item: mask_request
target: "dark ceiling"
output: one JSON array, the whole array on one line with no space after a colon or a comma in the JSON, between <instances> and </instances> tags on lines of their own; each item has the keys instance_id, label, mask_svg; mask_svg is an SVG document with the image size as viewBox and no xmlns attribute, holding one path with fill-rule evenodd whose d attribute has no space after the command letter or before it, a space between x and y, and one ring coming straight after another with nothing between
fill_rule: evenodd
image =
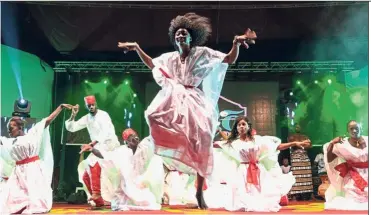
<instances>
[{"instance_id":1,"label":"dark ceiling","mask_svg":"<svg viewBox=\"0 0 371 215\"><path fill-rule=\"evenodd\" d=\"M124 60L139 60L132 54L124 56L116 46L118 41L137 41L150 55L155 55L171 49L167 35L170 20L176 16L189 12L195 12L211 18L213 30L213 34L208 45L223 51L228 51L234 35L243 33L246 28L254 29L259 37L256 46L247 52L242 54L240 60L247 61L266 61L325 60L368 60L368 2L310 2L198 2L107 2L31 2L27 3L1 2L2 43L33 53L47 61L60 60L109 60L113 61Z\"/></svg>"}]
</instances>

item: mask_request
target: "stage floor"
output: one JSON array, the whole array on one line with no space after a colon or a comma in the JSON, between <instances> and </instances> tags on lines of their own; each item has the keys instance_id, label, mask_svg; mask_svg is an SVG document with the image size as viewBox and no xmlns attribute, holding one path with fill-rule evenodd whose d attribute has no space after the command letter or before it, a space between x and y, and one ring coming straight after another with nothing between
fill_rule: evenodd
<instances>
[{"instance_id":1,"label":"stage floor","mask_svg":"<svg viewBox=\"0 0 371 215\"><path fill-rule=\"evenodd\" d=\"M206 210L206 211L195 209L189 209L184 206L163 206L162 210L158 211L126 211L114 212L109 209L94 210L90 210L88 205L76 205L61 203L55 203L50 213L51 214L270 214L266 212L262 213L250 212L230 212L223 210ZM295 215L304 214L368 214L368 211L325 211L323 202L291 202L289 206L285 206L278 212L270 212L276 214L297 214Z\"/></svg>"}]
</instances>

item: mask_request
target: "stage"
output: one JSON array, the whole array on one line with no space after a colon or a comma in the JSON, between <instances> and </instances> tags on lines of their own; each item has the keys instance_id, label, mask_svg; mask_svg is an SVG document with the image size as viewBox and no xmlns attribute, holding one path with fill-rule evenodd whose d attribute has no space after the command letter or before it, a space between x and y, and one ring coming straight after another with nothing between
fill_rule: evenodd
<instances>
[{"instance_id":1,"label":"stage","mask_svg":"<svg viewBox=\"0 0 371 215\"><path fill-rule=\"evenodd\" d=\"M77 205L61 203L55 203L50 213L51 214L270 214L267 212L263 212L259 213L255 212L230 212L223 210L206 210L206 211L195 209L189 209L185 206L163 206L162 210L158 211L125 211L115 212L108 209L94 210L90 210L88 205ZM368 211L324 211L324 202L292 202L289 206L285 206L278 212L270 212L277 214L316 214L368 214Z\"/></svg>"}]
</instances>

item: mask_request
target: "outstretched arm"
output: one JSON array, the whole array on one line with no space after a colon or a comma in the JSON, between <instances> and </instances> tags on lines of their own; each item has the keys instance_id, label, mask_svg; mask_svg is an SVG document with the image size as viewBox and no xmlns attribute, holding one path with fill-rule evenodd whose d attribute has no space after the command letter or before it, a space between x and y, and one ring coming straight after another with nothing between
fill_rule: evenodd
<instances>
[{"instance_id":1,"label":"outstretched arm","mask_svg":"<svg viewBox=\"0 0 371 215\"><path fill-rule=\"evenodd\" d=\"M75 105L72 109L71 117L69 119L65 121L65 125L66 129L70 132L74 132L78 131L87 127L87 117L86 115L81 118L77 121L75 121L75 118L79 110L79 105Z\"/></svg>"},{"instance_id":2,"label":"outstretched arm","mask_svg":"<svg viewBox=\"0 0 371 215\"><path fill-rule=\"evenodd\" d=\"M223 61L223 63L233 64L237 60L239 53L239 48L242 43L245 47L245 48L249 48L249 45L247 44L255 44L255 40L257 37L255 32L248 29L245 33L244 35L236 36L235 36L233 41L233 45L230 51L225 57Z\"/></svg>"},{"instance_id":3,"label":"outstretched arm","mask_svg":"<svg viewBox=\"0 0 371 215\"><path fill-rule=\"evenodd\" d=\"M310 144L310 140L309 139L301 142L296 141L287 143L280 143L282 144L278 145L277 150L282 150L280 151L284 150L288 149L288 148L296 146L296 147L303 148L303 150L305 146L309 144Z\"/></svg>"},{"instance_id":4,"label":"outstretched arm","mask_svg":"<svg viewBox=\"0 0 371 215\"><path fill-rule=\"evenodd\" d=\"M121 43L123 42L118 42L118 46L119 48L123 48L125 53L126 53L129 51L133 51L135 50L142 61L149 69L153 69L154 67L154 65L152 61L152 58L144 52L136 42L127 42Z\"/></svg>"},{"instance_id":5,"label":"outstretched arm","mask_svg":"<svg viewBox=\"0 0 371 215\"><path fill-rule=\"evenodd\" d=\"M49 126L52 121L57 117L64 108L71 109L72 109L73 106L69 104L62 104L58 106L56 110L47 117L45 124L45 128Z\"/></svg>"},{"instance_id":6,"label":"outstretched arm","mask_svg":"<svg viewBox=\"0 0 371 215\"><path fill-rule=\"evenodd\" d=\"M100 151L89 144L85 144L81 146L81 149L80 154L81 156L84 152L89 151L93 153L94 155L102 159L104 159L104 158L101 152Z\"/></svg>"},{"instance_id":7,"label":"outstretched arm","mask_svg":"<svg viewBox=\"0 0 371 215\"><path fill-rule=\"evenodd\" d=\"M336 137L336 138L332 140L327 148L327 159L328 163L330 163L337 158L337 155L334 153L333 152L334 145L343 141L343 138L341 137Z\"/></svg>"},{"instance_id":8,"label":"outstretched arm","mask_svg":"<svg viewBox=\"0 0 371 215\"><path fill-rule=\"evenodd\" d=\"M237 60L239 53L239 49L240 43L236 42L236 40L234 40L233 43L233 45L230 51L225 57L223 61L223 63L233 64Z\"/></svg>"}]
</instances>

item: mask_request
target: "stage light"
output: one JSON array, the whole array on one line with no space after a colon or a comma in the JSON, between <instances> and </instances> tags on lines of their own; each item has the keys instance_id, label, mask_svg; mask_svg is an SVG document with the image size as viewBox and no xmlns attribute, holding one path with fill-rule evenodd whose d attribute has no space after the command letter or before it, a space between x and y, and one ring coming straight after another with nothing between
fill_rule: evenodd
<instances>
[{"instance_id":1,"label":"stage light","mask_svg":"<svg viewBox=\"0 0 371 215\"><path fill-rule=\"evenodd\" d=\"M134 92L133 97L137 97L137 93L136 95Z\"/></svg>"},{"instance_id":2,"label":"stage light","mask_svg":"<svg viewBox=\"0 0 371 215\"><path fill-rule=\"evenodd\" d=\"M318 81L316 80L313 82L316 84L318 84Z\"/></svg>"},{"instance_id":3,"label":"stage light","mask_svg":"<svg viewBox=\"0 0 371 215\"><path fill-rule=\"evenodd\" d=\"M134 102L133 107L134 108L136 108L136 104Z\"/></svg>"},{"instance_id":4,"label":"stage light","mask_svg":"<svg viewBox=\"0 0 371 215\"><path fill-rule=\"evenodd\" d=\"M21 98L17 100L15 100L14 105L14 113L13 111L12 116L29 117L30 117L31 106L31 102L25 99Z\"/></svg>"},{"instance_id":5,"label":"stage light","mask_svg":"<svg viewBox=\"0 0 371 215\"><path fill-rule=\"evenodd\" d=\"M83 82L87 84L88 82L88 80L86 80Z\"/></svg>"},{"instance_id":6,"label":"stage light","mask_svg":"<svg viewBox=\"0 0 371 215\"><path fill-rule=\"evenodd\" d=\"M293 92L290 92L290 96L293 96Z\"/></svg>"},{"instance_id":7,"label":"stage light","mask_svg":"<svg viewBox=\"0 0 371 215\"><path fill-rule=\"evenodd\" d=\"M327 82L330 84L332 83L332 80L330 79L329 78Z\"/></svg>"},{"instance_id":8,"label":"stage light","mask_svg":"<svg viewBox=\"0 0 371 215\"><path fill-rule=\"evenodd\" d=\"M301 81L299 80L296 82L299 86L301 83Z\"/></svg>"},{"instance_id":9,"label":"stage light","mask_svg":"<svg viewBox=\"0 0 371 215\"><path fill-rule=\"evenodd\" d=\"M127 80L125 80L125 85L128 85L129 83L129 81Z\"/></svg>"},{"instance_id":10,"label":"stage light","mask_svg":"<svg viewBox=\"0 0 371 215\"><path fill-rule=\"evenodd\" d=\"M104 84L107 84L109 82L106 80L104 80Z\"/></svg>"}]
</instances>

